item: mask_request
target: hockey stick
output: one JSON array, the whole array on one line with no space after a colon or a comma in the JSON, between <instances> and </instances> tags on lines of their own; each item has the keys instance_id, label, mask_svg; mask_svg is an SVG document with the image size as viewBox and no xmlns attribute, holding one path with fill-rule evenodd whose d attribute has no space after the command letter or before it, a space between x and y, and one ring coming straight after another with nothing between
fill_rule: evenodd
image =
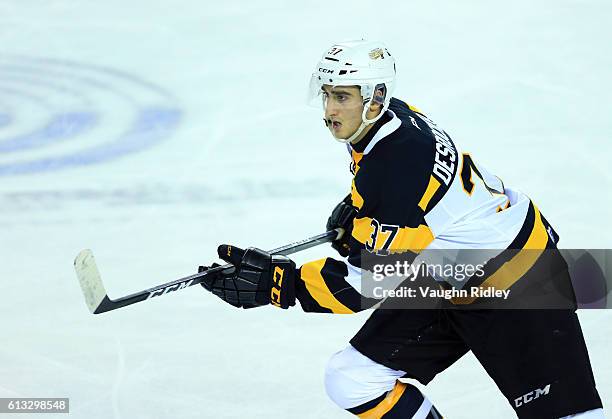
<instances>
[{"instance_id":1,"label":"hockey stick","mask_svg":"<svg viewBox=\"0 0 612 419\"><path fill-rule=\"evenodd\" d=\"M85 249L80 252L75 259L74 264L78 279L88 307L92 314L97 314L113 310L143 301L153 297L161 296L171 292L201 283L206 276L220 271L231 266L228 264L170 282L113 300L108 297L98 269L91 250ZM341 237L344 231L340 229L336 229L271 250L269 253L274 254L288 255L325 243L330 242Z\"/></svg>"}]
</instances>

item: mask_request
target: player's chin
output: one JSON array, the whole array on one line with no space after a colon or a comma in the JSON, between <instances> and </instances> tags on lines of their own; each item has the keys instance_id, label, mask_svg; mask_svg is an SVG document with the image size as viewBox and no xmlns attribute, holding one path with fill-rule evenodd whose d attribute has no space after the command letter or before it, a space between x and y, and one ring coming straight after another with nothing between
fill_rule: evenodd
<instances>
[{"instance_id":1,"label":"player's chin","mask_svg":"<svg viewBox=\"0 0 612 419\"><path fill-rule=\"evenodd\" d=\"M337 139L341 139L342 138L341 133L340 133L336 130L330 127L329 130L333 137Z\"/></svg>"},{"instance_id":2,"label":"player's chin","mask_svg":"<svg viewBox=\"0 0 612 419\"><path fill-rule=\"evenodd\" d=\"M345 129L338 129L330 128L330 133L337 139L346 139L348 136Z\"/></svg>"}]
</instances>

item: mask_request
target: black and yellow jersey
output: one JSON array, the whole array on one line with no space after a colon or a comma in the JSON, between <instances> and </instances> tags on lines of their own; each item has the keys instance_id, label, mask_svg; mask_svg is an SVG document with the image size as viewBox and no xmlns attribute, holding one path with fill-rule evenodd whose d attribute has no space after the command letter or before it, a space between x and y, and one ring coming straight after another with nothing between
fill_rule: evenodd
<instances>
[{"instance_id":1,"label":"black and yellow jersey","mask_svg":"<svg viewBox=\"0 0 612 419\"><path fill-rule=\"evenodd\" d=\"M348 147L351 157L351 170L353 177L351 188L352 205L358 210L350 240L350 253L346 259L325 258L301 265L297 289L297 297L305 311L340 313L351 313L365 309L361 288L361 251L383 254L409 251L417 254L424 249L545 249L554 238L547 231L548 224L527 196L504 185L501 180L476 163L470 154L461 150L448 134L419 110L393 97L387 111L361 141ZM523 260L515 275L502 277L493 275L485 280L486 285L504 289L510 287L535 261Z\"/></svg>"}]
</instances>

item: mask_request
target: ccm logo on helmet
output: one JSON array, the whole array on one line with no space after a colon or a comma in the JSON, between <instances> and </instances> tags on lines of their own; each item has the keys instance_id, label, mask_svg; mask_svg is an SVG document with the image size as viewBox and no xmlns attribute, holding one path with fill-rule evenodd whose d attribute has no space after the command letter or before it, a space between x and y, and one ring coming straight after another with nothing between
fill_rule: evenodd
<instances>
[{"instance_id":1,"label":"ccm logo on helmet","mask_svg":"<svg viewBox=\"0 0 612 419\"><path fill-rule=\"evenodd\" d=\"M273 273L273 283L271 289L271 303L279 307L280 307L280 300L282 284L284 273L284 269L282 269L278 266L275 266Z\"/></svg>"},{"instance_id":2,"label":"ccm logo on helmet","mask_svg":"<svg viewBox=\"0 0 612 419\"><path fill-rule=\"evenodd\" d=\"M322 73L331 74L335 73L334 72L334 70L332 70L324 68L319 68L318 71Z\"/></svg>"},{"instance_id":3,"label":"ccm logo on helmet","mask_svg":"<svg viewBox=\"0 0 612 419\"><path fill-rule=\"evenodd\" d=\"M550 390L550 383L543 388L534 390L519 397L514 400L515 406L517 408L534 400L542 396L548 395Z\"/></svg>"}]
</instances>

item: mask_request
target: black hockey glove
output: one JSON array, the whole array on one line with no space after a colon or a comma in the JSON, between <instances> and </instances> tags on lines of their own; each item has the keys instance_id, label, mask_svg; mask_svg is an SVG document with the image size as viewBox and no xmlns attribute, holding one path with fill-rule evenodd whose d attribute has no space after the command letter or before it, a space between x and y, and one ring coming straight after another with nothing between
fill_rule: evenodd
<instances>
[{"instance_id":1,"label":"black hockey glove","mask_svg":"<svg viewBox=\"0 0 612 419\"><path fill-rule=\"evenodd\" d=\"M327 222L326 228L328 231L337 228L341 228L345 231L340 238L332 242L332 246L341 256L346 257L349 253L349 243L352 233L353 225L353 221L358 211L351 205L351 197L349 193L334 209Z\"/></svg>"},{"instance_id":2,"label":"black hockey glove","mask_svg":"<svg viewBox=\"0 0 612 419\"><path fill-rule=\"evenodd\" d=\"M205 278L201 284L205 288L235 307L250 308L271 304L285 309L295 304L295 263L284 255L272 255L259 249L251 247L245 250L229 245L222 245L218 247L219 257L235 266ZM219 265L214 264L210 267L199 266L198 272L202 272Z\"/></svg>"}]
</instances>

